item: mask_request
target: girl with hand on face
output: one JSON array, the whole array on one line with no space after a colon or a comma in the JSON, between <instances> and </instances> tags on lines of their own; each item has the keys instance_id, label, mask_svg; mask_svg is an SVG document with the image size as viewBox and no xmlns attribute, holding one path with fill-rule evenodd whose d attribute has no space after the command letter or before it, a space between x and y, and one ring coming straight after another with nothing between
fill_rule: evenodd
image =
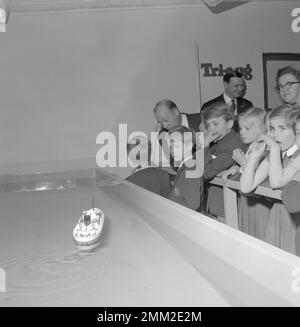
<instances>
[{"instance_id":1,"label":"girl with hand on face","mask_svg":"<svg viewBox=\"0 0 300 327\"><path fill-rule=\"evenodd\" d=\"M293 176L292 180L287 184L284 187L282 193L282 198L283 202L287 209L290 213L296 213L300 212L300 200L299 202L300 196L300 165L296 165L298 164L300 160L294 160L295 169L297 170ZM299 150L300 148L300 112L295 115L295 118L293 122L293 126L296 137L296 143L298 147Z\"/></svg>"},{"instance_id":2,"label":"girl with hand on face","mask_svg":"<svg viewBox=\"0 0 300 327\"><path fill-rule=\"evenodd\" d=\"M247 193L252 191L268 177L271 188L277 189L282 187L291 180L295 172L295 165L299 160L299 151L295 143L296 139L292 124L294 116L297 111L288 105L282 105L272 110L269 116L270 130L270 135L261 136L258 141L253 144L249 157L241 177L241 188L242 192ZM296 226L292 216L286 210L281 201L274 200L265 234L265 240L270 243L292 253L295 253L295 238ZM268 156L265 156L267 150Z\"/></svg>"},{"instance_id":3,"label":"girl with hand on face","mask_svg":"<svg viewBox=\"0 0 300 327\"><path fill-rule=\"evenodd\" d=\"M260 137L266 133L266 127L264 121L266 113L264 109L254 107L241 114L238 119L240 135L243 142L248 148L248 150L245 154L241 149L234 149L232 158L238 163L225 172L224 172L222 177L225 183L228 176L236 174L243 171L243 167L245 166L252 148L256 146L256 142ZM266 227L269 219L272 203L263 197L251 194L246 196L241 194L239 198L238 217L239 230L264 241Z\"/></svg>"},{"instance_id":4,"label":"girl with hand on face","mask_svg":"<svg viewBox=\"0 0 300 327\"><path fill-rule=\"evenodd\" d=\"M296 248L296 255L300 256L300 201L300 161L298 156L298 160L294 160L293 163L296 172L293 176L291 181L287 184L284 187L281 195L283 203L289 213L293 215L293 218L297 227L296 232L295 242ZM293 126L296 137L296 144L300 150L300 112L296 114L295 113L295 117L293 121Z\"/></svg>"},{"instance_id":5,"label":"girl with hand on face","mask_svg":"<svg viewBox=\"0 0 300 327\"><path fill-rule=\"evenodd\" d=\"M252 107L243 113L239 115L238 120L240 136L242 141L249 149L254 142L258 140L258 138L266 133L266 128L264 122L264 118L266 114L265 110L260 108ZM228 176L237 174L243 167L246 163L247 158L248 154L238 148L233 151L232 157L237 164L232 167L228 170L223 173L222 176L223 180L226 181Z\"/></svg>"}]
</instances>

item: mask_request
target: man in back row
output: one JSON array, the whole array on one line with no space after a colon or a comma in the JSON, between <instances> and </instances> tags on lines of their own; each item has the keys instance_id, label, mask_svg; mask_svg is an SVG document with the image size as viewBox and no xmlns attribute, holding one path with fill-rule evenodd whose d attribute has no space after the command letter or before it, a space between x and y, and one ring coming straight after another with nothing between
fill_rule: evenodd
<instances>
[{"instance_id":1,"label":"man in back row","mask_svg":"<svg viewBox=\"0 0 300 327\"><path fill-rule=\"evenodd\" d=\"M153 109L154 115L158 124L157 131L168 131L178 126L183 126L194 129L195 132L199 131L199 127L201 119L200 113L187 114L180 112L177 106L172 100L165 99L158 102Z\"/></svg>"},{"instance_id":2,"label":"man in back row","mask_svg":"<svg viewBox=\"0 0 300 327\"><path fill-rule=\"evenodd\" d=\"M232 111L235 117L236 117L241 113L253 106L252 102L242 97L245 91L245 82L242 75L237 71L233 71L226 73L223 77L224 93L213 99L203 104L201 111L213 104L222 102L227 104Z\"/></svg>"},{"instance_id":3,"label":"man in back row","mask_svg":"<svg viewBox=\"0 0 300 327\"><path fill-rule=\"evenodd\" d=\"M163 99L156 104L153 110L154 115L157 123L156 131L160 133L156 143L153 148L153 152L151 160L152 163L158 166L161 166L162 162L169 163L171 170L177 169L174 166L173 159L171 156L170 160L162 153L157 150L162 146L162 141L161 137L163 132L167 132L178 126L182 126L193 129L195 132L199 132L199 127L201 120L201 114L199 113L185 114L187 113L181 113L176 104L172 101L167 99Z\"/></svg>"}]
</instances>

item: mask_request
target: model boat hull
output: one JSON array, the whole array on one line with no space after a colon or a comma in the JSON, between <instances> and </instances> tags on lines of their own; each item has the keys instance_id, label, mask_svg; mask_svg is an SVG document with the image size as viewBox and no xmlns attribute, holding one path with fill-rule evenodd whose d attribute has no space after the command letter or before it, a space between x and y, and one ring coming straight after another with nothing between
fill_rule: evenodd
<instances>
[{"instance_id":1,"label":"model boat hull","mask_svg":"<svg viewBox=\"0 0 300 327\"><path fill-rule=\"evenodd\" d=\"M102 211L98 208L94 208L87 211L84 211L75 227L73 231L73 238L77 244L83 246L87 246L95 243L99 241L102 233L105 217Z\"/></svg>"}]
</instances>

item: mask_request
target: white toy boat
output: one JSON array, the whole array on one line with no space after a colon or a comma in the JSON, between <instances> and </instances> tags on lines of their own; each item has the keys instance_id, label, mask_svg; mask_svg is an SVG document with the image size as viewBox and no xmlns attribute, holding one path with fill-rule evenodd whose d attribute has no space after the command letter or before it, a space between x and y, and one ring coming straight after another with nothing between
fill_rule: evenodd
<instances>
[{"instance_id":1,"label":"white toy boat","mask_svg":"<svg viewBox=\"0 0 300 327\"><path fill-rule=\"evenodd\" d=\"M81 216L73 231L73 235L75 242L79 245L89 245L97 242L100 238L103 227L105 216L103 212L98 208L93 208L87 211L83 211Z\"/></svg>"}]
</instances>

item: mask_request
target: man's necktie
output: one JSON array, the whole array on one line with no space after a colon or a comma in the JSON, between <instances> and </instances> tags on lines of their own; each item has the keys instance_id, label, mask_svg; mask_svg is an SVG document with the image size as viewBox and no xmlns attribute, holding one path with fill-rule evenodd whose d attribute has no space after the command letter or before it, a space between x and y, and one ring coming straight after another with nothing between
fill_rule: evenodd
<instances>
[{"instance_id":1,"label":"man's necktie","mask_svg":"<svg viewBox=\"0 0 300 327\"><path fill-rule=\"evenodd\" d=\"M235 116L237 115L236 108L235 100L233 98L231 101L230 109Z\"/></svg>"}]
</instances>

